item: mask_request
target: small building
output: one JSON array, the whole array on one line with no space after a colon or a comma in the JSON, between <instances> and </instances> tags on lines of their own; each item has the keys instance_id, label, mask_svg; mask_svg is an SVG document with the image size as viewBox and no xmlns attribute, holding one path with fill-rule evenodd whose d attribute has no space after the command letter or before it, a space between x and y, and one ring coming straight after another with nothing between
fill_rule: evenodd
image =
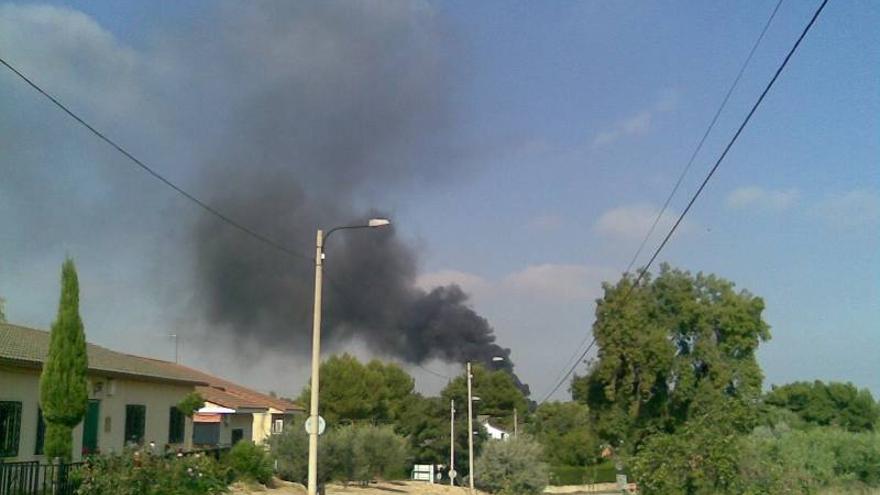
<instances>
[{"instance_id":1,"label":"small building","mask_svg":"<svg viewBox=\"0 0 880 495\"><path fill-rule=\"evenodd\" d=\"M509 432L491 424L488 417L481 417L480 421L483 428L487 433L491 439L498 440L508 440L511 436Z\"/></svg>"},{"instance_id":2,"label":"small building","mask_svg":"<svg viewBox=\"0 0 880 495\"><path fill-rule=\"evenodd\" d=\"M89 393L88 409L83 422L74 429L74 461L86 454L119 452L128 445L153 445L157 451L187 449L197 446L229 446L242 439L263 443L274 433L280 433L296 414L304 412L304 408L285 400L273 397L179 364L117 352L97 345L87 344ZM42 365L48 353L50 336L48 332L0 322L0 461L47 460L43 454L44 425L39 407L39 381ZM193 418L186 418L176 407L191 392L198 392L207 401Z\"/></svg>"}]
</instances>

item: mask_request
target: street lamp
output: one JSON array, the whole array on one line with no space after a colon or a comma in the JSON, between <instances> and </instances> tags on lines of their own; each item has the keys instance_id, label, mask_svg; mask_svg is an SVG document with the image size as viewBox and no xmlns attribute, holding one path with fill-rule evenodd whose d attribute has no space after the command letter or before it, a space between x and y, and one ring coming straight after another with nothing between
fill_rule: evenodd
<instances>
[{"instance_id":1,"label":"street lamp","mask_svg":"<svg viewBox=\"0 0 880 495\"><path fill-rule=\"evenodd\" d=\"M466 365L467 379L468 407L468 437L469 459L469 488L472 493L474 490L474 460L473 437L474 433L473 422L473 402L481 398L472 396L472 380L471 363L469 360ZM496 362L503 361L504 357L494 356L491 361Z\"/></svg>"},{"instance_id":2,"label":"street lamp","mask_svg":"<svg viewBox=\"0 0 880 495\"><path fill-rule=\"evenodd\" d=\"M383 218L372 218L365 224L335 227L328 231L325 237L323 230L318 229L316 240L314 309L313 320L312 365L309 427L309 459L308 482L308 495L317 495L317 475L318 425L319 377L320 355L320 342L322 299L322 274L325 242L335 231L349 229L376 228L390 225L390 220Z\"/></svg>"}]
</instances>

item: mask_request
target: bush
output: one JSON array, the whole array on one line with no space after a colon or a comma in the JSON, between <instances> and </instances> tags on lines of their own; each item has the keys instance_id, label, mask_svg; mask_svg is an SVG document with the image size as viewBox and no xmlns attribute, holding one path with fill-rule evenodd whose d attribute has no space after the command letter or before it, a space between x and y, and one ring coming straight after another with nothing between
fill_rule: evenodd
<instances>
[{"instance_id":1,"label":"bush","mask_svg":"<svg viewBox=\"0 0 880 495\"><path fill-rule=\"evenodd\" d=\"M525 435L518 438L501 441L490 441L486 444L475 466L475 484L481 489L502 495L528 495L541 493L548 483L548 474L546 465L541 462L543 453L540 444Z\"/></svg>"},{"instance_id":2,"label":"bush","mask_svg":"<svg viewBox=\"0 0 880 495\"><path fill-rule=\"evenodd\" d=\"M207 495L225 492L229 480L227 470L223 469L213 458L199 454L194 454L190 456L168 457L154 455L141 451L127 451L122 454L90 457L78 472L77 477L81 480L77 495Z\"/></svg>"},{"instance_id":3,"label":"bush","mask_svg":"<svg viewBox=\"0 0 880 495\"><path fill-rule=\"evenodd\" d=\"M235 478L244 481L256 481L263 484L269 484L273 475L273 467L271 458L265 448L248 441L240 441L227 453L223 460L224 464L229 468Z\"/></svg>"},{"instance_id":4,"label":"bush","mask_svg":"<svg viewBox=\"0 0 880 495\"><path fill-rule=\"evenodd\" d=\"M354 476L351 481L369 482L374 479L399 479L406 476L407 455L407 444L406 439L394 433L393 429L388 426L379 427L375 426L367 426L365 427L348 427L353 429L352 441L355 463Z\"/></svg>"},{"instance_id":5,"label":"bush","mask_svg":"<svg viewBox=\"0 0 880 495\"><path fill-rule=\"evenodd\" d=\"M406 440L392 431L391 427L349 425L329 430L321 437L318 464L318 482L323 483L332 480L348 483L353 481L365 483L377 478L394 479L405 477L406 466L408 462ZM301 427L287 428L283 434L273 437L270 444L272 457L277 460L279 478L289 481L306 483L308 474L308 436Z\"/></svg>"},{"instance_id":6,"label":"bush","mask_svg":"<svg viewBox=\"0 0 880 495\"><path fill-rule=\"evenodd\" d=\"M760 427L743 440L742 457L740 464L740 475L743 493L815 493L824 488L839 487L880 487L880 434L871 432L853 433L833 428L814 428L807 430L792 430L783 425L773 428Z\"/></svg>"}]
</instances>

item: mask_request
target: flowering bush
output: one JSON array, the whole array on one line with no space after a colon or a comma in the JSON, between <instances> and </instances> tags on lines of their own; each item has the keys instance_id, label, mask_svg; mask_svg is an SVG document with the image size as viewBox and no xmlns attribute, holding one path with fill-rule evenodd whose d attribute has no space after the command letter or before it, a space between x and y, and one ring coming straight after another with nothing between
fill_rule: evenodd
<instances>
[{"instance_id":1,"label":"flowering bush","mask_svg":"<svg viewBox=\"0 0 880 495\"><path fill-rule=\"evenodd\" d=\"M225 492L229 480L229 471L221 466L212 458L198 453L186 456L180 454L170 457L155 455L146 451L135 450L116 455L90 457L77 475L82 479L77 495L207 495Z\"/></svg>"}]
</instances>

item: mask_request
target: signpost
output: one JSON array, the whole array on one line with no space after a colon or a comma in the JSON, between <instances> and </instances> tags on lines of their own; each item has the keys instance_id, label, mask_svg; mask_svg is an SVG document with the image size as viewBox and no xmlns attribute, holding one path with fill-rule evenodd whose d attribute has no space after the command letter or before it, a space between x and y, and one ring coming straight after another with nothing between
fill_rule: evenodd
<instances>
[{"instance_id":1,"label":"signpost","mask_svg":"<svg viewBox=\"0 0 880 495\"><path fill-rule=\"evenodd\" d=\"M322 435L326 427L326 423L323 417L317 415L318 423L317 434ZM304 422L304 427L307 434L311 435L313 430L312 427L312 421L313 423L311 416Z\"/></svg>"}]
</instances>

